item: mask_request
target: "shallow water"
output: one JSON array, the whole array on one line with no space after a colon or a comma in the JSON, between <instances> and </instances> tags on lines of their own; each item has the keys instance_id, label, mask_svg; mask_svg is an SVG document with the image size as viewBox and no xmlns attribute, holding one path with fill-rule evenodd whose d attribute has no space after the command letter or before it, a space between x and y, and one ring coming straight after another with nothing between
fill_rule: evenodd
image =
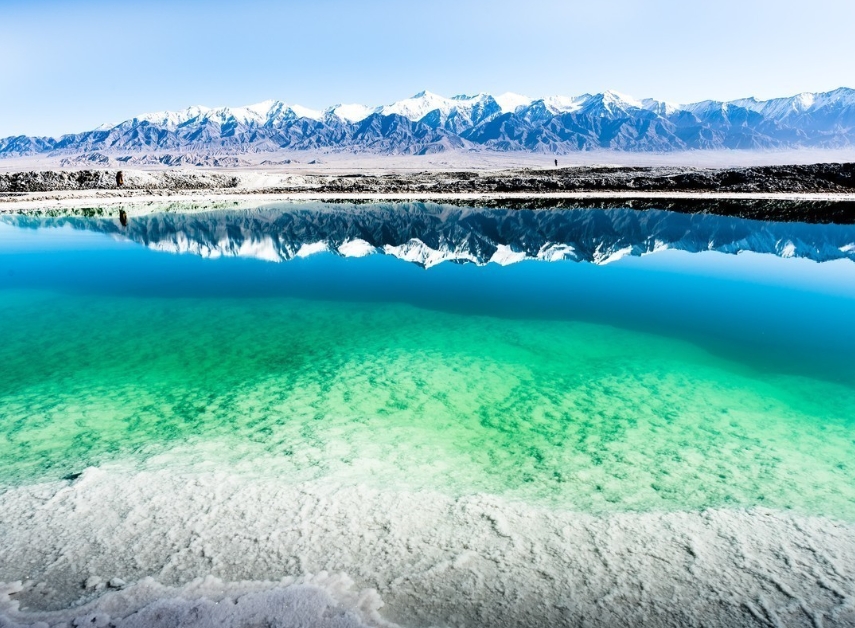
<instances>
[{"instance_id":1,"label":"shallow water","mask_svg":"<svg viewBox=\"0 0 855 628\"><path fill-rule=\"evenodd\" d=\"M433 250L482 251L463 260L514 262L514 252L543 251L546 244L582 249L583 235L597 264L569 259L481 265L444 262L426 269L391 256L343 257L326 252L278 263L227 255L271 257L267 238L294 254L321 237L333 251L354 240L353 224L373 249L429 240L437 233L430 220L448 210L427 208L400 233L384 234L357 208L323 208L328 216L350 211L355 218L290 240L274 227L247 239L247 216L265 225L306 221L305 209L298 207L261 213L134 217L125 232L116 219L8 220L0 226L0 482L8 486L73 476L90 465L185 470L221 469L297 482L313 478L390 489L428 489L455 496L484 492L588 513L763 506L855 520L855 265L848 257L852 227L780 225L711 217L702 225L684 222L669 241L658 231L619 230L635 213L554 214L586 229L559 237L548 231L543 212L513 213L523 224L508 241L494 213L473 211L464 222L434 241ZM707 251L724 232L737 233L739 256ZM158 248L220 255L216 260L152 250ZM626 252L660 251L643 257L614 255Z\"/></svg>"}]
</instances>

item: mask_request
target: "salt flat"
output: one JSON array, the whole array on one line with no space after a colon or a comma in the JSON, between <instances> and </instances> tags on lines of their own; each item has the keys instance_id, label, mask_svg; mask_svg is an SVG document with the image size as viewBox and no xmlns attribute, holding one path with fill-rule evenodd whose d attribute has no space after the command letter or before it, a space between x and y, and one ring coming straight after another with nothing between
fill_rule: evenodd
<instances>
[{"instance_id":1,"label":"salt flat","mask_svg":"<svg viewBox=\"0 0 855 628\"><path fill-rule=\"evenodd\" d=\"M286 484L261 478L242 478L223 472L180 474L165 472L132 473L118 468L88 470L74 482L41 484L7 491L0 502L4 534L0 579L15 565L32 564L27 583L2 588L0 625L51 625L76 621L76 625L143 626L168 610L191 626L220 625L215 602L230 599L225 625L245 625L247 605L255 622L279 620L281 626L350 625L609 626L705 625L710 626L850 626L855 624L855 528L850 524L765 509L661 513L623 513L604 516L539 508L487 494L455 499L433 492L397 492L321 483ZM113 578L141 582L123 591L107 585ZM287 607L308 608L308 614L281 615L284 595ZM283 570L320 575L281 581Z\"/></svg>"}]
</instances>

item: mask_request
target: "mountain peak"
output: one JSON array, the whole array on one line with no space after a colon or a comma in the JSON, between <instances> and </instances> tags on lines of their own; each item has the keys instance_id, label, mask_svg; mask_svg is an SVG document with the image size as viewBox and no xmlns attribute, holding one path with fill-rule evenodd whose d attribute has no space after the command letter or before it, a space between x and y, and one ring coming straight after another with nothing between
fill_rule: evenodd
<instances>
[{"instance_id":1,"label":"mountain peak","mask_svg":"<svg viewBox=\"0 0 855 628\"><path fill-rule=\"evenodd\" d=\"M147 113L137 116L132 120L137 120L141 122L146 122L163 126L174 126L200 116L212 110L206 106L192 106L180 111L164 111Z\"/></svg>"},{"instance_id":2,"label":"mountain peak","mask_svg":"<svg viewBox=\"0 0 855 628\"><path fill-rule=\"evenodd\" d=\"M553 96L541 99L547 110L555 114L562 113L572 113L580 110L584 104L590 101L592 97L586 93L585 95L575 97L557 96Z\"/></svg>"},{"instance_id":3,"label":"mountain peak","mask_svg":"<svg viewBox=\"0 0 855 628\"><path fill-rule=\"evenodd\" d=\"M643 105L642 102L619 92L612 90L607 90L600 95L601 100L605 104L622 107L632 107L642 109Z\"/></svg>"}]
</instances>

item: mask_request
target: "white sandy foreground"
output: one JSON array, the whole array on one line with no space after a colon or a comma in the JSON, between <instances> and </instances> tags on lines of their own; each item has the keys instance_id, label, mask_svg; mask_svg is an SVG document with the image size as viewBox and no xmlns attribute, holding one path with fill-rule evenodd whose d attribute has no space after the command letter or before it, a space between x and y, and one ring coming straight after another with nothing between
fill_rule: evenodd
<instances>
[{"instance_id":1,"label":"white sandy foreground","mask_svg":"<svg viewBox=\"0 0 855 628\"><path fill-rule=\"evenodd\" d=\"M855 626L855 524L762 509L664 513L595 515L537 507L484 494L455 498L436 493L402 491L214 471L135 470L118 467L90 468L78 479L8 489L0 501L0 626L422 626Z\"/></svg>"}]
</instances>

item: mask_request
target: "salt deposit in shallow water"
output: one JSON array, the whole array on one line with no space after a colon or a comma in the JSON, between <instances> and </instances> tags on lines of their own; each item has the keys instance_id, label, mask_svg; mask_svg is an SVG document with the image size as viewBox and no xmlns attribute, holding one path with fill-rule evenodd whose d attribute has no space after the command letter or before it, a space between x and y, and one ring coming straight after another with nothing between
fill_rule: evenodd
<instances>
[{"instance_id":1,"label":"salt deposit in shallow water","mask_svg":"<svg viewBox=\"0 0 855 628\"><path fill-rule=\"evenodd\" d=\"M845 626L855 624L855 526L831 520L763 509L595 515L535 507L485 494L454 499L435 492L405 492L317 482L291 484L285 479L247 477L226 473L137 472L115 468L88 470L76 481L29 486L7 491L0 502L4 544L0 552L0 580L31 582L12 596L26 611L6 606L5 614L20 623L61 620L104 613L116 619L143 607L142 616L152 618L159 608L190 616L197 605L202 616L220 617L209 603L186 602L182 599L237 597L243 590L257 593L233 612L240 618L251 604L266 605L272 625L290 626L289 617L307 604L376 624L375 610L386 620L407 626L616 626L706 625L711 626L804 625ZM276 588L269 584L163 590L146 581L143 586L110 594L85 606L43 616L33 608L61 609L102 594L82 587L93 576L105 582L118 577L131 583L146 577L179 589L187 580L212 575L227 581L268 580L323 571L347 573L357 585L331 589L335 604L317 592ZM151 606L151 600L164 596L167 600Z\"/></svg>"},{"instance_id":2,"label":"salt deposit in shallow water","mask_svg":"<svg viewBox=\"0 0 855 628\"><path fill-rule=\"evenodd\" d=\"M855 518L855 488L850 481L852 387L842 383L753 369L676 339L574 321L512 320L434 312L392 304L354 304L282 299L174 299L53 296L9 291L2 310L10 325L1 348L5 438L0 443L0 471L17 482L76 473L86 466L124 458L150 466L180 469L186 464L225 465L249 473L270 473L302 480L333 477L337 482L436 490L453 495L484 491L593 511L761 505ZM160 455L185 443L190 447L180 455Z\"/></svg>"}]
</instances>

